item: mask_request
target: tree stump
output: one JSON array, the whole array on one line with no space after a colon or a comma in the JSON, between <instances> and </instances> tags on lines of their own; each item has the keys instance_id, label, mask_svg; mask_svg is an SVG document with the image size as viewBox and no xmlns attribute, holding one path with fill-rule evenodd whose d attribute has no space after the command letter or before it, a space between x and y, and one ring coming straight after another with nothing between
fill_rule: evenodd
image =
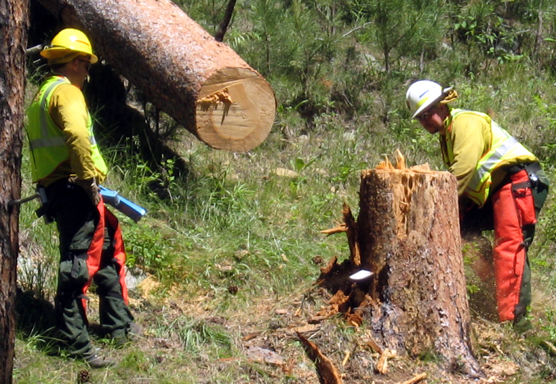
<instances>
[{"instance_id":1,"label":"tree stump","mask_svg":"<svg viewBox=\"0 0 556 384\"><path fill-rule=\"evenodd\" d=\"M446 363L448 371L462 372L473 378L484 376L472 351L470 340L470 316L461 246L456 178L448 172L431 172L427 164L406 169L403 156L398 150L396 168L386 160L375 169L362 171L360 191L360 212L356 223L349 208L345 203L343 210L344 222L336 227L322 232L326 234L346 233L350 247L350 258L338 265L336 256L321 271L318 284L330 290L334 295L326 307L311 319L317 322L339 312L343 313L349 323L359 326L367 322L375 351L390 352L414 357L436 355ZM361 280L358 276L362 270L372 271L372 275Z\"/></svg>"},{"instance_id":2,"label":"tree stump","mask_svg":"<svg viewBox=\"0 0 556 384\"><path fill-rule=\"evenodd\" d=\"M42 5L67 26L82 29L91 40L96 52L143 93L156 107L167 113L203 142L214 148L235 151L247 151L262 143L269 133L275 118L276 102L273 90L263 77L240 58L228 45L217 41L170 0L37 0Z\"/></svg>"},{"instance_id":3,"label":"tree stump","mask_svg":"<svg viewBox=\"0 0 556 384\"><path fill-rule=\"evenodd\" d=\"M434 172L417 169L397 169L387 168L362 171L360 191L360 212L357 225L361 267L375 272L367 288L370 299L370 327L374 337L386 347L412 356L437 355L446 360L450 370L461 371L475 378L483 374L470 346L470 317L461 247L456 181L455 177L447 172Z\"/></svg>"}]
</instances>

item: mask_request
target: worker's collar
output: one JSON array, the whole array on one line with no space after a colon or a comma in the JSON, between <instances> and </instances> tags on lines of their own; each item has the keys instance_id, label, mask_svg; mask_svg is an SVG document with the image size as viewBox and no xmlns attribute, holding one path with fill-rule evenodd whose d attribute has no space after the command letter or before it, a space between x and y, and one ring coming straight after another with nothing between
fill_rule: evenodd
<instances>
[{"instance_id":1,"label":"worker's collar","mask_svg":"<svg viewBox=\"0 0 556 384\"><path fill-rule=\"evenodd\" d=\"M55 76L62 77L68 81L71 84L75 86L80 89L82 89L83 86L71 81L71 80L68 76L58 72L52 70L50 76ZM84 82L88 80L88 75L87 77L84 81Z\"/></svg>"},{"instance_id":2,"label":"worker's collar","mask_svg":"<svg viewBox=\"0 0 556 384\"><path fill-rule=\"evenodd\" d=\"M52 76L56 76L61 77L65 79L69 82L71 82L67 76L61 73L55 71L51 71L49 77Z\"/></svg>"},{"instance_id":3,"label":"worker's collar","mask_svg":"<svg viewBox=\"0 0 556 384\"><path fill-rule=\"evenodd\" d=\"M453 118L452 113L451 115L451 110L448 106L448 112L449 112L447 116L444 120L443 123L444 125L444 129L442 134L445 134L451 130L451 126Z\"/></svg>"}]
</instances>

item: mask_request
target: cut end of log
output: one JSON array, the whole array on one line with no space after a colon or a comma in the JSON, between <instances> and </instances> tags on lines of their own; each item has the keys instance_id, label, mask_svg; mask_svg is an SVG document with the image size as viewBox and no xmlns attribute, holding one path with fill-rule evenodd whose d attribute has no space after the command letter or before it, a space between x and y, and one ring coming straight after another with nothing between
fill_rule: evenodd
<instances>
[{"instance_id":1,"label":"cut end of log","mask_svg":"<svg viewBox=\"0 0 556 384\"><path fill-rule=\"evenodd\" d=\"M218 149L241 152L248 151L262 143L268 135L275 119L276 103L274 92L266 80L256 72L248 68L222 68L207 79L199 93L196 104L197 134L202 141L213 148Z\"/></svg>"}]
</instances>

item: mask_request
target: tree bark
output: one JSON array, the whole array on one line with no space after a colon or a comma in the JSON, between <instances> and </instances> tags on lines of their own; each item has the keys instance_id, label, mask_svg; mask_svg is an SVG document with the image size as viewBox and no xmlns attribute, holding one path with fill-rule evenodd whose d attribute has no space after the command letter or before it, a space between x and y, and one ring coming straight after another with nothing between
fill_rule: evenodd
<instances>
[{"instance_id":1,"label":"tree bark","mask_svg":"<svg viewBox=\"0 0 556 384\"><path fill-rule=\"evenodd\" d=\"M167 113L203 142L214 148L235 151L247 151L259 145L267 136L274 121L276 106L275 96L270 86L263 77L246 63L227 45L217 41L170 0L37 0L66 25L82 29L91 39L95 50L125 77L144 93L148 100L161 110Z\"/></svg>"},{"instance_id":2,"label":"tree bark","mask_svg":"<svg viewBox=\"0 0 556 384\"><path fill-rule=\"evenodd\" d=\"M371 327L374 336L388 348L415 356L420 356L432 353L444 358L450 369L463 372L473 377L482 375L480 367L472 351L470 341L470 318L460 240L456 180L454 176L446 172L415 171L410 169L376 169L362 172L360 192L360 213L358 219L358 235L362 267L375 273L369 286Z\"/></svg>"},{"instance_id":3,"label":"tree bark","mask_svg":"<svg viewBox=\"0 0 556 384\"><path fill-rule=\"evenodd\" d=\"M0 383L12 384L15 332L15 301L18 246L19 207L10 203L21 196L21 178L20 174L25 85L25 48L27 41L29 4L27 0L0 0L0 50L4 56L0 63L0 122L0 285Z\"/></svg>"}]
</instances>

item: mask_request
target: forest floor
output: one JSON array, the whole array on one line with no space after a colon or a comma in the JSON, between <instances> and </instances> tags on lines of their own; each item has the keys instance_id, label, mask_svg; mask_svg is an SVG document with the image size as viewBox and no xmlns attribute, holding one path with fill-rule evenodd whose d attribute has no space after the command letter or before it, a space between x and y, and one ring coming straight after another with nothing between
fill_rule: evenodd
<instances>
[{"instance_id":1,"label":"forest floor","mask_svg":"<svg viewBox=\"0 0 556 384\"><path fill-rule=\"evenodd\" d=\"M402 351L391 351L387 357L370 335L367 318L358 326L349 323L342 314L333 312L323 317L333 293L313 281L300 282L298 289L287 295L262 293L245 301L231 287L225 292L199 291L197 295L183 295L178 288L169 288L160 296L160 283L152 276L144 276L130 285L130 306L137 322L143 326L143 335L119 349L103 339L93 341L101 353L117 359L120 363L113 369L90 370L84 363L53 356L45 339L45 331L52 327L53 309L49 302L34 299L29 292L18 295L18 338L16 344L14 383L200 383L302 383L399 384L422 383L464 384L471 383L556 383L556 350L542 322L544 313L533 312L531 330L521 333L508 326L489 320L488 301L483 297L471 295L471 346L484 375L479 378L470 377L447 366L442 357L431 353L416 357L403 356ZM315 349L331 363L339 381L322 381L319 374L324 372L307 354L301 342L302 337L310 341ZM89 317L93 325L98 317L98 297L90 292ZM533 305L543 309L548 296L535 292ZM216 309L223 300L230 301L226 308Z\"/></svg>"},{"instance_id":2,"label":"forest floor","mask_svg":"<svg viewBox=\"0 0 556 384\"><path fill-rule=\"evenodd\" d=\"M554 357L556 350L540 336L536 325L529 331L520 334L510 327L501 325L476 315L472 320L472 348L484 374L483 378L471 378L459 372L451 372L439 356L422 356L415 358L404 356L391 356L381 368L382 374L377 370L381 356L374 347L364 325L358 327L348 324L342 316L338 314L315 322L315 315L325 307L331 295L327 290L314 285L281 300L261 300L247 311L234 318L208 315L203 305L211 298L204 296L192 301L183 301L176 297L160 302L154 301L145 296L134 300L136 308L144 308L136 315L145 328L145 335L136 343L127 348L140 348L145 354L161 364L172 356L179 356L183 346L179 338L172 337L164 338L156 337L155 332L158 316L164 316L171 322L180 318L186 311L189 315L223 327L238 338L234 341L240 352L237 357L215 359L207 354L200 353L197 359L197 383L214 383L211 373L203 380L203 374L214 370L226 370L228 365L239 366L246 376L231 382L284 383L319 383L319 375L314 363L308 358L299 342L299 333L310 340L322 354L330 360L343 383L363 384L440 383L462 384L475 383L556 383L556 363Z\"/></svg>"}]
</instances>

